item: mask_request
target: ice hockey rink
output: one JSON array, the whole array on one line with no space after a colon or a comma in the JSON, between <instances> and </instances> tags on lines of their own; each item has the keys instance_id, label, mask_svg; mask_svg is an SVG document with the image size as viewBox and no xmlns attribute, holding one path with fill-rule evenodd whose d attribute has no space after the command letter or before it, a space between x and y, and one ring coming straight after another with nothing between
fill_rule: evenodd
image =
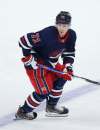
<instances>
[{"instance_id":1,"label":"ice hockey rink","mask_svg":"<svg viewBox=\"0 0 100 130\"><path fill-rule=\"evenodd\" d=\"M23 65L20 60L22 56L21 50L18 46L18 40L20 36L29 32L34 32L46 27L50 25L54 25L55 20L55 16L62 10L69 11L72 15L72 24L71 28L73 28L77 33L76 52L76 56L74 66L74 74L81 76L100 82L100 13L99 15L100 9L100 0L55 0L0 0L0 130L53 130L57 129L58 130L100 130L100 85L96 85L85 81L80 79L74 78L72 81L65 84L63 94L60 101L58 105L65 106L69 108L69 113L68 117L45 117L45 100L36 111L38 112L38 118L32 121L21 120L19 121L13 121L12 118L17 109L19 105L22 105L25 99L33 90L33 89L26 75Z\"/></svg>"}]
</instances>

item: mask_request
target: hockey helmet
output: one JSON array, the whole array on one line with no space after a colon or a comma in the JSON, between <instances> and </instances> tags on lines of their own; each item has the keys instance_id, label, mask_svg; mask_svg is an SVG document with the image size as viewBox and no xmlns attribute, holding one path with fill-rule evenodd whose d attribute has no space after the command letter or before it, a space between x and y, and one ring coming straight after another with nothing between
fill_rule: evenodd
<instances>
[{"instance_id":1,"label":"hockey helmet","mask_svg":"<svg viewBox=\"0 0 100 130\"><path fill-rule=\"evenodd\" d=\"M61 11L56 17L56 24L60 24L58 23L65 24L70 24L71 22L71 17L70 13L65 11Z\"/></svg>"}]
</instances>

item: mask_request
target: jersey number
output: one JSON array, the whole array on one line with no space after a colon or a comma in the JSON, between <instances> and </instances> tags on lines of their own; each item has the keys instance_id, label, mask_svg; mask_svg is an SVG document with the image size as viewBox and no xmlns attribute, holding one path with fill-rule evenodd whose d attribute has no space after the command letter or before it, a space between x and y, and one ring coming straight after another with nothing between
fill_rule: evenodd
<instances>
[{"instance_id":1,"label":"jersey number","mask_svg":"<svg viewBox=\"0 0 100 130\"><path fill-rule=\"evenodd\" d=\"M41 41L40 38L40 37L39 33L35 33L32 35L32 39L33 43L37 43Z\"/></svg>"}]
</instances>

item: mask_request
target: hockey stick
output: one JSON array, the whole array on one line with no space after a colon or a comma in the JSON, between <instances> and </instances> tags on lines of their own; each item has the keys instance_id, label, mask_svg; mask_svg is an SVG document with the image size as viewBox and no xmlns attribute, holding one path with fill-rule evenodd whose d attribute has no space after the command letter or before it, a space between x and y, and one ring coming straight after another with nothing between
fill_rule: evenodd
<instances>
[{"instance_id":1,"label":"hockey stick","mask_svg":"<svg viewBox=\"0 0 100 130\"><path fill-rule=\"evenodd\" d=\"M81 77L82 76L73 75L73 77L85 80L85 81L98 85L100 85L100 82L99 82L92 80L91 80L87 78Z\"/></svg>"},{"instance_id":2,"label":"hockey stick","mask_svg":"<svg viewBox=\"0 0 100 130\"><path fill-rule=\"evenodd\" d=\"M65 74L65 72L59 71L49 67L45 66L41 64L38 64L39 67L42 68L49 70L53 72L61 74ZM100 85L100 82L94 81L87 78L81 77L82 76L73 75L73 77L85 80L85 81L98 85Z\"/></svg>"}]
</instances>

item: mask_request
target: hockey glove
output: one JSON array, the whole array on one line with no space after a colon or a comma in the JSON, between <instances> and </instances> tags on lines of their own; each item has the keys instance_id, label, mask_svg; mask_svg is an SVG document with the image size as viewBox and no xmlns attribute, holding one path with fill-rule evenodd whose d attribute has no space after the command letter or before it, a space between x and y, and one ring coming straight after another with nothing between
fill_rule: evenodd
<instances>
[{"instance_id":1,"label":"hockey glove","mask_svg":"<svg viewBox=\"0 0 100 130\"><path fill-rule=\"evenodd\" d=\"M67 71L67 73L70 73L68 74L73 75L73 68L72 64L69 63L65 65L65 67Z\"/></svg>"},{"instance_id":2,"label":"hockey glove","mask_svg":"<svg viewBox=\"0 0 100 130\"><path fill-rule=\"evenodd\" d=\"M61 74L57 73L55 74L60 78L62 78L66 80L72 80L72 75L68 74L70 73L65 72L65 74ZM56 70L64 72L65 66L66 65L62 65L58 63L57 64L55 67Z\"/></svg>"},{"instance_id":3,"label":"hockey glove","mask_svg":"<svg viewBox=\"0 0 100 130\"><path fill-rule=\"evenodd\" d=\"M32 55L30 55L25 57L24 57L21 59L22 61L26 67L30 66L34 69L37 69L38 68L37 63Z\"/></svg>"}]
</instances>

